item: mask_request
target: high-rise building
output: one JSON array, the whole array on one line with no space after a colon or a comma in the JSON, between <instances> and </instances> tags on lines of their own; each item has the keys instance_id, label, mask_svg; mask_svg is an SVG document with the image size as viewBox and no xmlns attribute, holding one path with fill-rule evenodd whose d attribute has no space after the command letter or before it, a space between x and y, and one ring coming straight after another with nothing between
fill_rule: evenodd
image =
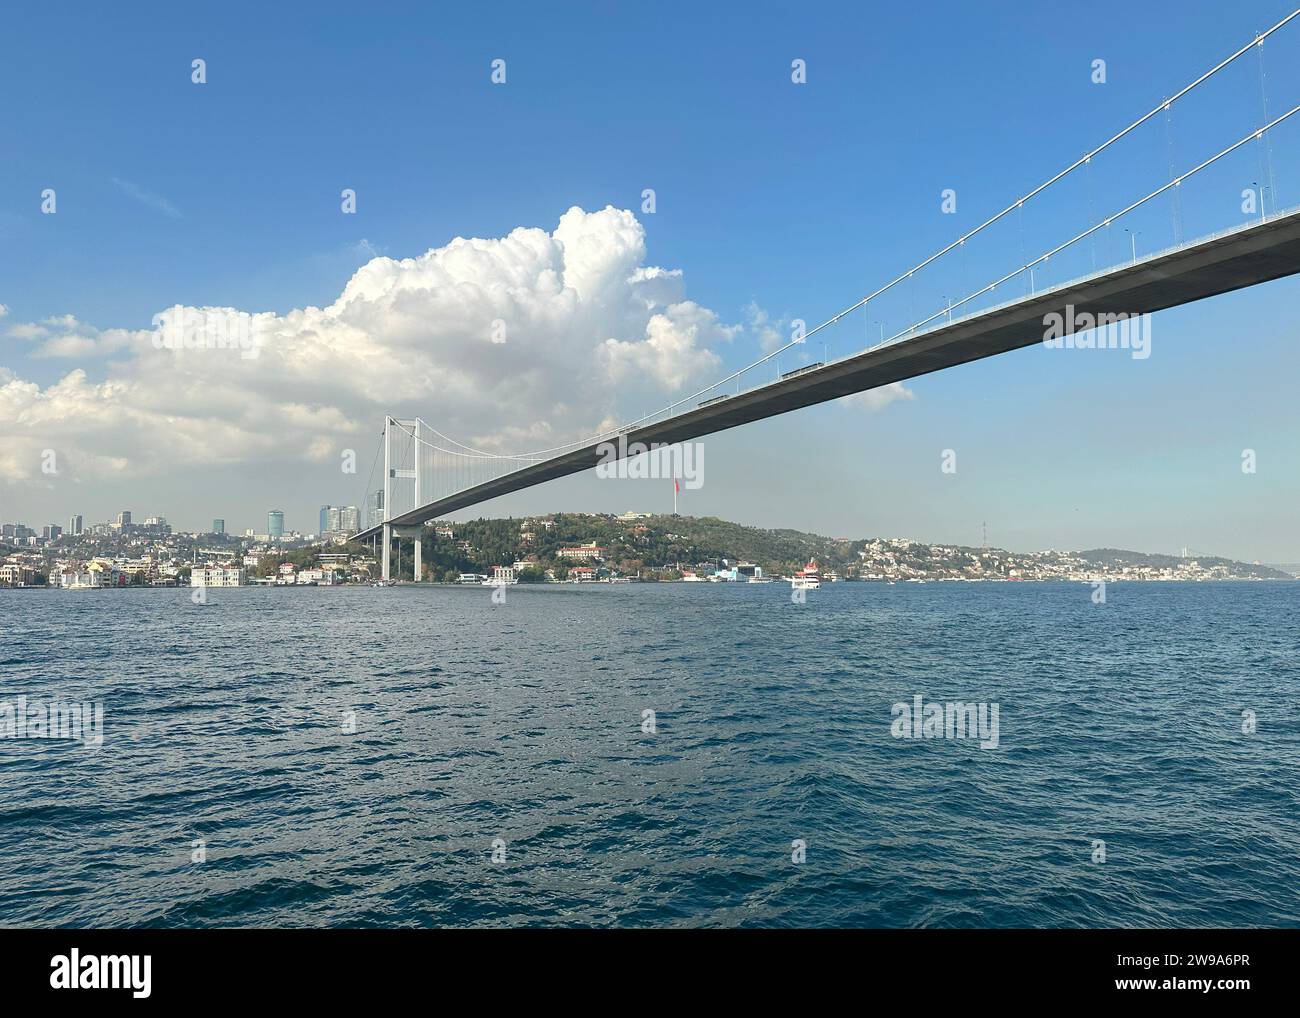
<instances>
[{"instance_id":1,"label":"high-rise building","mask_svg":"<svg viewBox=\"0 0 1300 1018\"><path fill-rule=\"evenodd\" d=\"M130 511L123 511L118 514L116 521L116 525L118 529L124 529L132 526L132 515Z\"/></svg>"},{"instance_id":2,"label":"high-rise building","mask_svg":"<svg viewBox=\"0 0 1300 1018\"><path fill-rule=\"evenodd\" d=\"M68 530L69 536L79 536L83 534L84 528L84 523L83 516L78 514L71 516Z\"/></svg>"},{"instance_id":3,"label":"high-rise building","mask_svg":"<svg viewBox=\"0 0 1300 1018\"><path fill-rule=\"evenodd\" d=\"M360 529L360 513L358 507L354 506L350 506L339 509L339 525L338 529L342 532L353 534L357 533Z\"/></svg>"},{"instance_id":4,"label":"high-rise building","mask_svg":"<svg viewBox=\"0 0 1300 1018\"><path fill-rule=\"evenodd\" d=\"M120 528L124 530L129 527L132 531L152 536L166 536L171 534L172 529L164 517L158 516L150 516L141 524L131 524L129 520L126 525Z\"/></svg>"},{"instance_id":5,"label":"high-rise building","mask_svg":"<svg viewBox=\"0 0 1300 1018\"><path fill-rule=\"evenodd\" d=\"M329 514L331 510L331 506L327 505L321 505L319 513L319 525L318 534L323 535L329 532Z\"/></svg>"},{"instance_id":6,"label":"high-rise building","mask_svg":"<svg viewBox=\"0 0 1300 1018\"><path fill-rule=\"evenodd\" d=\"M268 535L273 540L282 540L284 531L284 513L280 510L272 510L268 512Z\"/></svg>"},{"instance_id":7,"label":"high-rise building","mask_svg":"<svg viewBox=\"0 0 1300 1018\"><path fill-rule=\"evenodd\" d=\"M224 519L218 518L214 518L212 522L212 534L223 535L225 534L225 523Z\"/></svg>"},{"instance_id":8,"label":"high-rise building","mask_svg":"<svg viewBox=\"0 0 1300 1018\"><path fill-rule=\"evenodd\" d=\"M341 509L338 507L330 507L327 516L327 521L326 532L331 533L337 533L341 528Z\"/></svg>"},{"instance_id":9,"label":"high-rise building","mask_svg":"<svg viewBox=\"0 0 1300 1018\"><path fill-rule=\"evenodd\" d=\"M63 530L61 526L53 524L48 524L43 527L42 537L46 542L57 540L62 536Z\"/></svg>"},{"instance_id":10,"label":"high-rise building","mask_svg":"<svg viewBox=\"0 0 1300 1018\"><path fill-rule=\"evenodd\" d=\"M367 529L383 522L384 510L384 493L382 488L373 492L368 499L366 518Z\"/></svg>"}]
</instances>

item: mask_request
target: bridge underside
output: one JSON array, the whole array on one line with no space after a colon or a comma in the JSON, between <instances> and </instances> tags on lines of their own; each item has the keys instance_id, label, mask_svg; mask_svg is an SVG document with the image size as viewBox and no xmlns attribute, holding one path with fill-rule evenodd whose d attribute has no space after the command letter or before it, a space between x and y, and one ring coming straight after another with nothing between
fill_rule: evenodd
<instances>
[{"instance_id":1,"label":"bridge underside","mask_svg":"<svg viewBox=\"0 0 1300 1018\"><path fill-rule=\"evenodd\" d=\"M884 347L856 355L626 432L627 444L678 443L784 413L1038 343L1044 339L1044 317L1073 305L1075 313L1144 315L1300 272L1300 212L1290 212L1055 288L939 326ZM388 521L389 525L417 525L450 513L540 483L595 467L602 457L607 439L436 500ZM382 531L381 525L358 534L358 539L368 540Z\"/></svg>"}]
</instances>

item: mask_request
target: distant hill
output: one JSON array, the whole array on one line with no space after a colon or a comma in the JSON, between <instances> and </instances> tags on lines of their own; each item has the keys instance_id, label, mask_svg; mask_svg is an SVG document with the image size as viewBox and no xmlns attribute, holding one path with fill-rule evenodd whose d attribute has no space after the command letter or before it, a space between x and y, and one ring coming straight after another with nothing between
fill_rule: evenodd
<instances>
[{"instance_id":1,"label":"distant hill","mask_svg":"<svg viewBox=\"0 0 1300 1018\"><path fill-rule=\"evenodd\" d=\"M424 561L434 576L443 577L463 571L490 572L492 567L526 559L562 577L574 561L559 554L562 548L593 542L601 548L602 567L629 576L702 568L747 562L758 564L768 575L787 575L815 558L821 567L847 577L893 571L901 575L1048 578L1091 566L1114 571L1127 567L1182 571L1180 578L1290 579L1286 573L1273 567L1243 563L1216 557L1198 557L1200 576L1185 573L1190 560L1118 549L1094 549L1082 552L1023 553L881 538L874 551L876 565L866 565L858 553L878 543L870 539L835 538L786 528L768 529L748 526L714 517L659 515L628 519L604 514L555 513L521 518L481 519L453 523L454 537L436 538L431 527L426 530ZM1216 578L1207 574L1221 566Z\"/></svg>"},{"instance_id":2,"label":"distant hill","mask_svg":"<svg viewBox=\"0 0 1300 1018\"><path fill-rule=\"evenodd\" d=\"M563 513L526 518L533 521L545 519L550 527L535 522L525 527L525 519L480 519L454 523L454 539L431 541L424 560L444 572L465 569L484 571L497 564L508 564L525 555L535 556L544 564L559 563L561 547L593 542L604 549L604 561L629 576L645 569L665 569L679 564L684 570L706 563L751 561L771 573L793 571L815 556L823 567L844 567L856 560L856 551L861 544L788 530L772 530L750 527L711 517L654 516L626 521L613 516ZM520 535L526 528L535 536L524 542Z\"/></svg>"},{"instance_id":3,"label":"distant hill","mask_svg":"<svg viewBox=\"0 0 1300 1018\"><path fill-rule=\"evenodd\" d=\"M1188 560L1178 556L1144 553L1118 549L1104 548L1078 552L1079 557L1097 566L1147 566L1155 568L1172 568ZM1289 579L1295 575L1271 566L1246 563L1221 557L1207 556L1191 556L1190 560L1196 561L1207 568L1228 567L1235 575L1266 579Z\"/></svg>"}]
</instances>

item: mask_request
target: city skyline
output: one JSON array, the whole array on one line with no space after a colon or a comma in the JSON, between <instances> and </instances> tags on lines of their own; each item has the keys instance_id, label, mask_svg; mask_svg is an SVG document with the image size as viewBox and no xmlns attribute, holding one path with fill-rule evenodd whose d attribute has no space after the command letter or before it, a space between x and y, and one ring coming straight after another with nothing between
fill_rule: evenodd
<instances>
[{"instance_id":1,"label":"city skyline","mask_svg":"<svg viewBox=\"0 0 1300 1018\"><path fill-rule=\"evenodd\" d=\"M184 529L201 531L217 512L241 533L278 505L307 534L322 503L370 508L374 444L385 412L431 415L460 442L499 449L540 448L664 405L758 356L951 239L1098 142L1259 28L1236 9L1102 4L1079 14L1070 35L1046 30L1047 12L947 11L933 42L955 81L980 81L980 89L949 89L940 126L916 61L884 47L863 57L847 40L918 32L925 12L812 12L791 39L762 11L738 25L693 12L693 33L663 62L646 63L631 13L612 12L596 47L565 34L577 15L516 9L511 33L460 15L408 12L412 32L428 31L431 48L392 54L386 28L360 27L352 62L411 88L395 96L331 76L319 58L267 49L216 28L197 43L184 11L155 18L107 76L93 57L99 11L75 21L49 14L66 46L48 66L19 53L0 66L0 85L40 88L51 112L111 124L113 104L129 98L142 112L116 133L91 126L91 157L75 156L63 127L28 118L0 175L0 515L39 527L75 512L107 520L124 504L149 505ZM681 512L826 533L910 533L972 545L985 519L1014 547L1202 548L1245 561L1300 561L1291 508L1300 494L1293 386L1296 281L1283 280L1153 316L1148 358L1121 351L1028 349L709 437L707 483L681 496ZM1245 190L1273 209L1288 206L1299 147L1295 129L1271 139L1277 174L1255 150L1046 276L1059 281L1132 251L1139 255L1242 220ZM916 302L926 313L1130 195L1101 162L1061 205L1049 205L917 287ZM1237 67L1123 156L1153 181L1215 148L1239 115L1259 119L1259 71ZM304 134L331 138L327 109L351 119L320 165L304 166L284 138L264 146L257 176L206 173L206 155L176 143L163 167L141 154L199 131L213 150L234 151L248 130L275 137L258 97L271 90L297 114ZM670 507L669 486L578 475L452 517ZM175 306L246 311L269 326L264 347L185 352L159 348L152 317ZM906 300L871 308L778 362L777 371L850 353L912 321ZM1001 133L996 110L1010 102L1039 123L1069 123L1069 131ZM1150 46L1174 10L1184 27L1174 45ZM314 23L311 41L328 47L345 29ZM1275 58L1267 78L1280 91L1295 72ZM428 92L443 98L424 133L403 128L425 120ZM699 115L684 124L665 112L687 99ZM683 152L710 163L707 179L683 167ZM467 154L453 164L437 157L449 138ZM990 45L973 52L964 40L993 27ZM40 212L44 188L58 192L57 213ZM791 81L793 59L807 61L806 83ZM949 448L961 464L953 475L939 469ZM195 58L205 59L206 82L190 81ZM509 68L502 84L489 77L498 56ZM288 15L259 11L271 31ZM374 154L372 131L396 141ZM894 158L871 158L883 138Z\"/></svg>"},{"instance_id":2,"label":"city skyline","mask_svg":"<svg viewBox=\"0 0 1300 1018\"><path fill-rule=\"evenodd\" d=\"M267 510L265 528L248 527L227 531L225 518L213 517L209 528L174 527L165 515L150 515L141 523L133 523L133 510L120 510L113 520L101 520L84 525L84 514L73 514L67 527L49 523L37 524L0 517L0 543L11 542L21 552L28 538L40 538L42 548L54 549L58 537L121 533L167 537L173 534L200 539L208 535L273 545L281 541L298 545L312 541L312 546L329 547L362 529L359 508L321 505L316 531L295 529L286 516L280 521L280 534L273 533L272 516L284 516L281 510ZM988 521L980 521L978 542L942 542L920 534L848 533L831 534L776 527L772 532L793 531L835 542L913 542L934 547L985 548L1029 555L1061 554L1112 547L1099 544L1084 544L1074 548L1051 546L1035 548L990 544ZM648 512L630 508L622 513L562 510L502 517L467 512L426 524L426 535L449 533L453 526L505 519L523 522L568 514L591 518L642 519L680 514ZM1221 559L1280 568L1300 576L1300 563L1281 560L1239 559L1215 550L1184 545L1173 548L1126 548L1121 550L1143 554L1185 559ZM328 526L319 526L329 509ZM334 521L356 525L334 527ZM724 520L742 526L750 526L738 521Z\"/></svg>"}]
</instances>

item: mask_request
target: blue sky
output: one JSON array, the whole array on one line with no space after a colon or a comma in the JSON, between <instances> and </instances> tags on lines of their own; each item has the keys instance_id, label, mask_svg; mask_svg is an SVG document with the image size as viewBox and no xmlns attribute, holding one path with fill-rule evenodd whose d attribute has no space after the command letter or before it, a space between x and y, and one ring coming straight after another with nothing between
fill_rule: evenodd
<instances>
[{"instance_id":1,"label":"blue sky","mask_svg":"<svg viewBox=\"0 0 1300 1018\"><path fill-rule=\"evenodd\" d=\"M714 346L721 374L763 353L749 310L819 322L951 240L1082 154L1287 13L1280 3L1089 4L497 5L262 5L9 8L0 19L0 305L0 364L12 378L44 390L77 367L93 382L114 376L113 356L51 357L14 327L68 314L97 330L148 330L153 314L175 304L278 313L331 304L372 254L410 259L459 237L503 238L519 226L551 231L569 207L631 209L644 232L645 264L681 271L684 295L739 332ZM1031 349L907 384L911 396L878 409L828 405L707 440L707 483L680 510L853 536L884 534L978 544L983 520L994 542L1017 548L1116 545L1156 551L1190 548L1267 561L1300 561L1294 522L1298 488L1295 281L1282 281L1155 316L1152 357ZM1012 266L1161 182L1260 124L1259 66L1253 53L1152 125L918 282L825 334L827 355L842 356ZM357 484L309 459L221 451L228 438L214 430L206 456L190 434L165 470L125 432L113 468L36 477L16 466L0 476L0 517L38 524L79 512L97 520L125 507L194 528L223 515L232 529L262 528L266 508L285 507L291 526L312 530L317 504L358 501ZM1268 173L1253 145L1185 187L1178 210L1162 199L1131 219L1140 253L1242 221L1240 192ZM671 491L652 482L603 482L589 476L560 481L484 508L485 512L668 507ZM1300 19L1264 47L1271 114L1300 102ZM1271 202L1300 204L1300 128L1290 123L1273 138ZM1115 228L1052 264L1058 281L1124 255L1130 238ZM651 396L618 390L616 411L636 413ZM958 474L939 473L941 449L958 449ZM0 419L0 425L41 446L26 421ZM57 189L58 214L40 215L42 189ZM339 213L339 191L356 189L357 215ZM1240 473L1242 448L1258 450L1258 474ZM341 425L329 441L370 451ZM207 84L190 83L192 59L207 61ZM794 58L807 60L807 84L790 82ZM489 82L495 58L506 60L507 84ZM142 386L167 384L152 368L133 375ZM957 212L940 211L943 189L956 190ZM656 190L655 214L641 212L643 188ZM424 416L438 421L439 394L431 391ZM1097 59L1106 60L1105 84L1090 80Z\"/></svg>"}]
</instances>

